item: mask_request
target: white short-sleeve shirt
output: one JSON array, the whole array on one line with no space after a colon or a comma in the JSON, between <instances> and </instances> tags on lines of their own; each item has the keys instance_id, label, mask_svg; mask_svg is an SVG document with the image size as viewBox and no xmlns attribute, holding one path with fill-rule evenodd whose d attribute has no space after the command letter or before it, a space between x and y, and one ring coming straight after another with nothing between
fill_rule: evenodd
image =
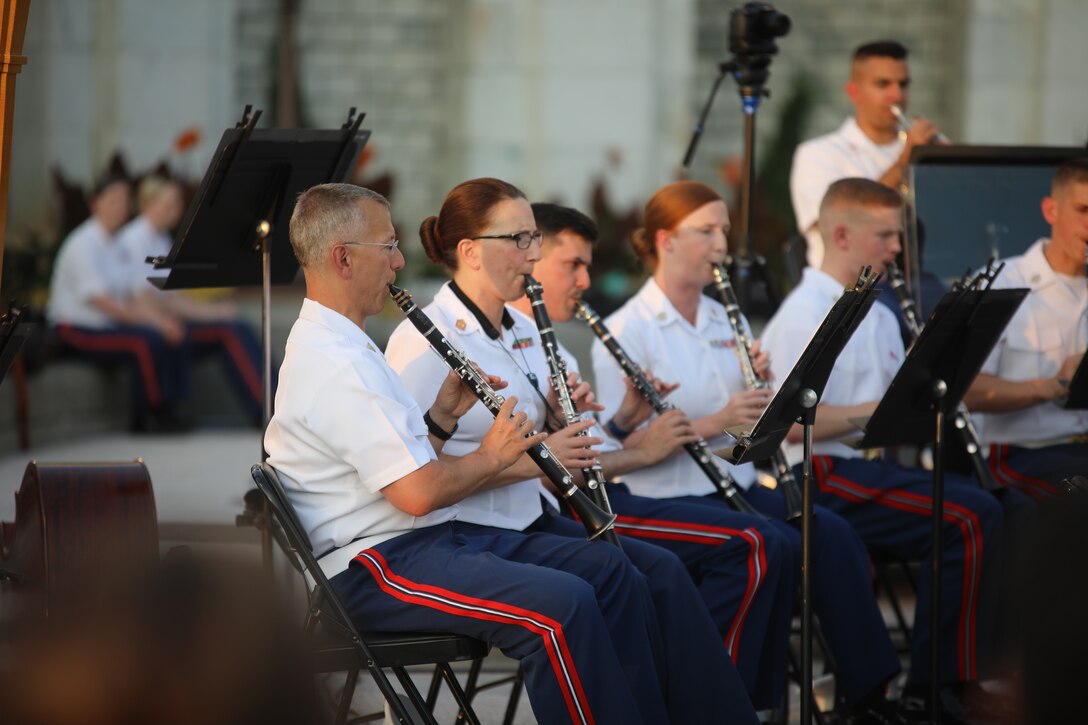
<instances>
[{"instance_id":1,"label":"white short-sleeve shirt","mask_svg":"<svg viewBox=\"0 0 1088 725\"><path fill-rule=\"evenodd\" d=\"M119 244L130 261L130 293L135 294L155 288L148 281L149 277L165 278L168 274L167 270L157 270L145 260L149 257L167 256L173 244L169 234L154 228L145 216L139 216L121 229L117 236Z\"/></svg>"},{"instance_id":2,"label":"white short-sleeve shirt","mask_svg":"<svg viewBox=\"0 0 1088 725\"><path fill-rule=\"evenodd\" d=\"M873 304L836 361L820 402L838 406L850 405L881 399L906 356L895 314L883 304ZM772 369L776 379L783 380L791 370L829 310L844 292L844 286L825 272L814 268L806 268L800 285L792 291L764 329L762 337L764 349L770 353ZM813 453L847 458L860 456L861 452L838 439L814 442ZM789 461L794 464L802 460L802 445L792 444L788 446Z\"/></svg>"},{"instance_id":3,"label":"white short-sleeve shirt","mask_svg":"<svg viewBox=\"0 0 1088 725\"><path fill-rule=\"evenodd\" d=\"M733 391L744 391L745 385L735 349L735 340L723 306L707 297L701 297L694 327L679 314L654 279L650 278L630 300L605 321L606 326L634 362L663 381L680 383L680 387L668 396L667 402L684 411L690 419L696 419L719 411L727 404ZM657 498L669 498L716 493L716 489L692 458L685 451L679 451L658 464L624 475L623 480L636 494ZM592 355L599 402L606 407L600 418L607 421L616 413L625 393L624 373L601 342L593 342ZM743 489L748 489L757 478L751 463L737 466L716 459ZM725 433L706 442L712 451L734 441Z\"/></svg>"},{"instance_id":4,"label":"white short-sleeve shirt","mask_svg":"<svg viewBox=\"0 0 1088 725\"><path fill-rule=\"evenodd\" d=\"M423 310L452 345L462 351L488 375L497 375L510 384L499 393L504 397L517 396L517 410L525 412L537 430L542 430L546 419L546 407L540 396L548 391L547 365L535 325L508 307L500 338L491 339L476 316L446 283ZM478 492L460 502L459 520L514 530L524 530L543 513L541 494L549 496L537 477L491 490ZM387 341L386 354L391 366L399 373L410 394L418 401L433 401L449 370L410 321L404 320ZM464 455L476 450L492 425L495 416L481 403L477 403L460 419L453 437L443 446L443 453ZM527 376L531 373L537 379L536 388Z\"/></svg>"},{"instance_id":5,"label":"white short-sleeve shirt","mask_svg":"<svg viewBox=\"0 0 1088 725\"><path fill-rule=\"evenodd\" d=\"M130 260L127 253L96 219L92 216L71 232L61 246L55 262L47 311L48 319L54 324L66 324L95 329L103 329L116 324L116 320L90 303L91 298L106 296L122 302L129 296Z\"/></svg>"},{"instance_id":6,"label":"white short-sleeve shirt","mask_svg":"<svg viewBox=\"0 0 1088 725\"><path fill-rule=\"evenodd\" d=\"M380 490L436 459L419 407L368 335L345 317L307 298L288 338L275 401L275 413L264 436L270 464L280 472L287 492L311 541L326 573L331 576L346 569L351 558L363 549L414 529L434 525L457 517L457 506L440 509L418 518L395 507Z\"/></svg>"},{"instance_id":7,"label":"white short-sleeve shirt","mask_svg":"<svg viewBox=\"0 0 1088 725\"><path fill-rule=\"evenodd\" d=\"M1049 239L1039 239L1023 255L1005 260L1005 267L992 285L995 289L1025 287L1031 290L1005 329L981 371L1013 382L1055 376L1066 358L1077 353L1083 353L1088 343L1088 287L1083 277L1066 277L1055 272L1043 253ZM1019 410L1001 413L974 413L983 443L1002 443L1031 446L1042 446L1088 431L1088 412L1060 408L1061 401L1050 401Z\"/></svg>"},{"instance_id":8,"label":"white short-sleeve shirt","mask_svg":"<svg viewBox=\"0 0 1088 725\"><path fill-rule=\"evenodd\" d=\"M860 128L852 115L835 131L807 141L799 145L795 153L791 170L790 185L793 208L799 231L806 236L807 244L807 257L809 265L818 269L822 262L824 245L818 229L813 227L817 222L820 203L829 186L835 181L849 177L860 177L877 180L895 164L905 145L905 141L899 138L887 144L875 144Z\"/></svg>"}]
</instances>

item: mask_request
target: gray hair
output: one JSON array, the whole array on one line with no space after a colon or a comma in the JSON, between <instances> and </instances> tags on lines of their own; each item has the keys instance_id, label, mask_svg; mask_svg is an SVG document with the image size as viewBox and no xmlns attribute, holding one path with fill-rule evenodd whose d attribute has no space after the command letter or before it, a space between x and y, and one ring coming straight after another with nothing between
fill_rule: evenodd
<instances>
[{"instance_id":1,"label":"gray hair","mask_svg":"<svg viewBox=\"0 0 1088 725\"><path fill-rule=\"evenodd\" d=\"M339 183L329 183L312 187L299 195L290 222L290 241L297 260L303 268L309 269L317 265L329 248L336 243L347 241L346 237L357 225L366 223L362 201L371 200L389 209L389 201L377 192L351 184Z\"/></svg>"}]
</instances>

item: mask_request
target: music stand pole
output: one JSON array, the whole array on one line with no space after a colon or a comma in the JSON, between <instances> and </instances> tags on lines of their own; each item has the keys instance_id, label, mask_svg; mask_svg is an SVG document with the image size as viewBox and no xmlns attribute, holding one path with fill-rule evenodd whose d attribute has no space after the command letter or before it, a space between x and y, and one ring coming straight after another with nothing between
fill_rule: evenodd
<instances>
[{"instance_id":1,"label":"music stand pole","mask_svg":"<svg viewBox=\"0 0 1088 725\"><path fill-rule=\"evenodd\" d=\"M802 546L801 617L801 643L800 722L804 725L810 725L812 721L813 687L813 654L812 639L813 617L811 594L812 564L811 542L814 513L812 432L819 395L810 388L803 388L797 396L804 411L799 419L803 427L802 524L801 528Z\"/></svg>"},{"instance_id":2,"label":"music stand pole","mask_svg":"<svg viewBox=\"0 0 1088 725\"><path fill-rule=\"evenodd\" d=\"M946 430L947 424L946 398L948 391L948 386L942 378L932 382L932 394L936 410L935 419L936 424L934 450L932 533L930 614L931 618L930 661L931 666L930 707L932 722L937 725L941 722L940 691L940 636L941 544L944 502L944 479Z\"/></svg>"}]
</instances>

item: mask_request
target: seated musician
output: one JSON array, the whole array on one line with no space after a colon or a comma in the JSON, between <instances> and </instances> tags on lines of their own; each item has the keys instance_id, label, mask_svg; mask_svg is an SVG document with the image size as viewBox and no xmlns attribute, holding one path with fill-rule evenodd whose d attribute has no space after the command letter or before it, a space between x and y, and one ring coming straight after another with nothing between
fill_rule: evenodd
<instances>
[{"instance_id":1,"label":"seated musician","mask_svg":"<svg viewBox=\"0 0 1088 725\"><path fill-rule=\"evenodd\" d=\"M1022 255L1010 258L992 286L996 288L1026 287L1031 290L1011 320L964 399L971 410L986 412L979 417L983 442L990 443L989 464L996 481L1040 499L1058 496L1060 482L1069 476L1088 474L1088 411L1063 408L1070 381L1083 358L1088 340L1088 288L1085 277L1086 251L1088 244L1088 156L1064 162L1054 175L1050 196L1042 199L1042 214L1051 228L1051 237L1038 240Z\"/></svg>"},{"instance_id":2,"label":"seated musician","mask_svg":"<svg viewBox=\"0 0 1088 725\"><path fill-rule=\"evenodd\" d=\"M612 510L618 515L617 527L624 537L633 537L669 549L684 562L704 601L757 709L779 707L785 694L786 658L798 569L794 565L787 537L762 518L724 507L706 507L675 499L661 499L633 494L624 483L608 483L607 490ZM590 285L589 271L598 234L595 222L577 210L553 204L535 202L532 207L538 230L542 231L541 258L534 264L533 275L543 288L541 297L551 323L572 321L577 301ZM656 464L678 452L680 445L697 440L689 420L680 409L654 417L636 443L623 448L622 440L655 412L633 386L629 386L622 404L605 426L593 428L592 434L605 440L598 458L607 480ZM575 380L578 376L579 361L559 342L557 351ZM532 301L526 295L512 304L512 315L524 314L532 325ZM655 381L659 394L666 395L678 386Z\"/></svg>"},{"instance_id":3,"label":"seated musician","mask_svg":"<svg viewBox=\"0 0 1088 725\"><path fill-rule=\"evenodd\" d=\"M137 195L140 214L117 233L118 243L130 264L130 295L135 303L146 309L157 309L162 316L174 318L185 327L190 354L195 358L213 354L220 358L233 390L253 421L261 421L263 396L262 379L262 360L260 342L249 326L238 320L234 306L228 303L203 301L180 291L163 291L148 282L149 276L157 275L165 276L165 272L157 272L145 261L149 257L164 257L169 254L172 244L171 232L179 223L185 210L182 186L178 182L158 176L148 176L140 183Z\"/></svg>"},{"instance_id":4,"label":"seated musician","mask_svg":"<svg viewBox=\"0 0 1088 725\"><path fill-rule=\"evenodd\" d=\"M504 181L485 178L464 182L449 192L438 215L426 218L420 226L421 241L429 259L442 266L453 279L441 288L425 311L446 338L489 372L509 381L509 389L537 428L546 424L548 372L535 323L508 307L525 293L525 277L539 258L541 238L531 208L521 191ZM752 707L713 622L680 559L663 548L621 535L623 553L643 574L657 615L653 639L661 644L653 654L664 680L663 702L638 704L646 721L689 723L754 720ZM510 486L482 491L461 501L459 519L518 532L534 542L576 542L584 549L582 526L558 514L554 499L540 486L541 471L527 456L499 476ZM433 399L444 376L445 367L413 325L406 321L391 335L386 352L391 366L400 373L409 392L420 406ZM558 428L547 441L557 457L571 472L592 466L597 453L586 446L601 443L598 437L581 438L578 434L589 425L585 422ZM447 445L447 451L463 454L475 451L484 439L491 415L479 404L463 417ZM588 403L584 387L571 395ZM634 638L629 632L622 645L628 647ZM590 547L616 548L596 541ZM661 694L636 692L639 698Z\"/></svg>"},{"instance_id":5,"label":"seated musician","mask_svg":"<svg viewBox=\"0 0 1088 725\"><path fill-rule=\"evenodd\" d=\"M669 399L691 419L696 429L713 447L726 444L725 428L755 422L770 398L769 391L746 389L735 348L736 340L723 305L701 293L712 278L712 264L723 262L730 220L727 206L716 191L705 184L687 181L665 185L646 203L642 226L631 241L650 276L639 291L606 321L607 327L637 364L681 385ZM831 511L818 506L813 534L814 552L813 603L837 666L837 683L852 714L866 722L894 722L894 706L885 700L886 685L901 668L873 595L864 545L848 523ZM690 456L678 452L655 466L629 473L623 478L635 493L665 501L681 501L718 511L727 507ZM789 545L791 568L801 571L801 538L797 528L787 523L783 492L758 485L753 465L731 466L722 461L743 491L744 499L766 516ZM626 392L623 373L599 340L593 346L593 365L606 419L617 408ZM754 345L753 365L764 368L768 362ZM649 433L638 429L627 440Z\"/></svg>"},{"instance_id":6,"label":"seated musician","mask_svg":"<svg viewBox=\"0 0 1088 725\"><path fill-rule=\"evenodd\" d=\"M894 315L886 306L874 304L837 360L818 407L813 428L815 473L818 485L817 501L851 522L866 544L910 561L928 558L931 544L932 472L869 459L843 441L859 434L851 419L871 415L906 356ZM957 709L965 694L977 692L980 652L993 639L999 549L1003 530L1003 506L974 480L947 472L944 479L945 508L941 558L941 623L929 622L929 606L917 607L907 692L926 693L931 677L938 676L950 699L948 718L964 717ZM777 377L787 375L826 313L847 287L853 285L862 266L881 273L900 250L902 198L897 192L869 179L847 178L832 183L820 206L819 225L826 247L821 267L806 269L801 283L787 298L764 330L763 336ZM939 627L941 650L939 673L930 672L929 632ZM801 458L801 426L790 431L791 459L799 470ZM918 591L918 602L929 602L930 569L923 566Z\"/></svg>"},{"instance_id":7,"label":"seated musician","mask_svg":"<svg viewBox=\"0 0 1088 725\"><path fill-rule=\"evenodd\" d=\"M527 512L512 508L493 526L477 504L507 490L509 501L537 507L530 519L540 516L539 497L519 497L519 485L504 471L544 436L524 437L534 423L511 395L494 420L477 406L475 396L439 362L430 399L419 405L364 330L367 318L383 310L389 287L404 264L385 199L371 191L345 184L325 184L300 195L291 220L290 239L306 278L307 296L287 343L273 418L265 438L270 463L279 470L323 567L350 612L371 629L451 631L487 640L523 664L527 692L537 720L546 723L657 723L671 720L664 694L680 679L704 689L713 681L720 687L695 701L724 702L718 694L733 673L724 655L700 673L683 668L684 657L665 662L660 626L645 578L618 547L584 540L584 534L561 535L511 524ZM672 648L697 651L717 638L705 612L701 639L673 641ZM461 427L480 432L474 446L444 446ZM721 709L706 708L702 717L672 722L721 722ZM729 716L736 722L755 722L747 702ZM699 611L668 613L698 621Z\"/></svg>"},{"instance_id":8,"label":"seated musician","mask_svg":"<svg viewBox=\"0 0 1088 725\"><path fill-rule=\"evenodd\" d=\"M90 200L92 216L71 232L60 246L53 271L47 314L62 345L79 356L98 362L121 363L132 368L132 430L139 432L167 432L187 427L177 416L175 405L187 390L188 372L185 329L181 321L157 307L140 304L132 295L130 280L131 261L115 235L129 217L131 190L128 181L121 177L107 176L96 185Z\"/></svg>"}]
</instances>

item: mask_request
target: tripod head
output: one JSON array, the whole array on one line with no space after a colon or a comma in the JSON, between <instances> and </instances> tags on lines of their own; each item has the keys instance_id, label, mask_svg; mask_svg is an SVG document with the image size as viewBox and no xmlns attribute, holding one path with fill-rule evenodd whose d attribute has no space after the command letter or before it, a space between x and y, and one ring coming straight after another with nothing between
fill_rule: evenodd
<instances>
[{"instance_id":1,"label":"tripod head","mask_svg":"<svg viewBox=\"0 0 1088 725\"><path fill-rule=\"evenodd\" d=\"M775 10L769 3L750 2L730 12L729 49L735 57L719 66L722 73L730 73L739 85L742 98L759 98L769 94L763 87L769 76L769 68L772 58L778 51L775 39L789 33L791 22L788 16Z\"/></svg>"}]
</instances>

